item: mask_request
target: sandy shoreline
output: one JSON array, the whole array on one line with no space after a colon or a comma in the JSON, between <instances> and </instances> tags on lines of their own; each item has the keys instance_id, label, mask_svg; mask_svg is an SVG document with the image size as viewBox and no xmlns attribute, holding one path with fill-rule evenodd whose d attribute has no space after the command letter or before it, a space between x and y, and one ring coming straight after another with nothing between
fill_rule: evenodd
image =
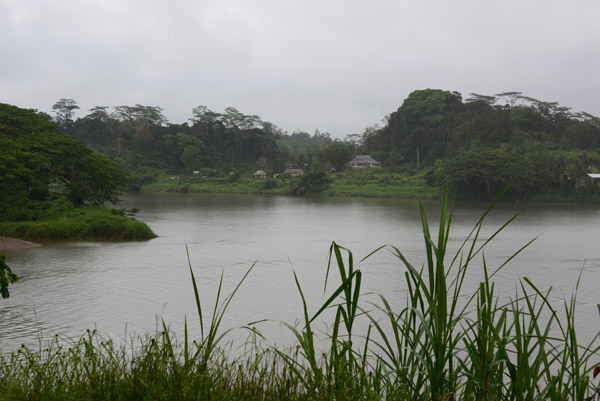
<instances>
[{"instance_id":1,"label":"sandy shoreline","mask_svg":"<svg viewBox=\"0 0 600 401\"><path fill-rule=\"evenodd\" d=\"M39 244L15 238L9 237L0 237L0 250L6 250L23 249L39 246L42 244Z\"/></svg>"}]
</instances>

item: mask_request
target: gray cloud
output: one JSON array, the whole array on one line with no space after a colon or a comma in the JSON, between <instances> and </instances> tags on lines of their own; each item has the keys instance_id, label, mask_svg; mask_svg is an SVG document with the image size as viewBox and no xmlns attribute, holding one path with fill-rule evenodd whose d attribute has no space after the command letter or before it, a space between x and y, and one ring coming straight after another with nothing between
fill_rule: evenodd
<instances>
[{"instance_id":1,"label":"gray cloud","mask_svg":"<svg viewBox=\"0 0 600 401\"><path fill-rule=\"evenodd\" d=\"M183 122L189 118L193 107L202 104L218 112L230 105L247 114L256 114L288 131L320 129L338 137L362 131L399 107L411 91L428 87L459 91L466 97L471 92L490 94L517 89L527 95L598 115L600 108L595 97L600 89L598 52L600 3L591 0L559 1L422 1L286 0L203 0L84 0L80 1L0 0L0 50L4 60L0 65L0 101L47 111L61 97L75 98L81 107L79 117L96 104L110 106L139 104L162 106L170 122Z\"/></svg>"}]
</instances>

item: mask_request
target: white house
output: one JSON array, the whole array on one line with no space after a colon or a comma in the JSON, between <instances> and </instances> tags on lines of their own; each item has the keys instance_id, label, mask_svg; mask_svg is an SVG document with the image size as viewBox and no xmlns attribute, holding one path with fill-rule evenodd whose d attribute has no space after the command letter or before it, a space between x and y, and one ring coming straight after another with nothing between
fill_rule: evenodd
<instances>
[{"instance_id":1,"label":"white house","mask_svg":"<svg viewBox=\"0 0 600 401\"><path fill-rule=\"evenodd\" d=\"M296 177L302 175L304 175L304 171L302 169L298 169L288 168L290 169L286 169L282 174L287 174L291 176L292 177Z\"/></svg>"},{"instance_id":2,"label":"white house","mask_svg":"<svg viewBox=\"0 0 600 401\"><path fill-rule=\"evenodd\" d=\"M372 158L370 155L357 155L354 159L347 163L348 167L353 168L381 168L381 163Z\"/></svg>"},{"instance_id":3,"label":"white house","mask_svg":"<svg viewBox=\"0 0 600 401\"><path fill-rule=\"evenodd\" d=\"M263 170L257 170L253 175L254 178L259 179L265 179L267 175L266 174Z\"/></svg>"}]
</instances>

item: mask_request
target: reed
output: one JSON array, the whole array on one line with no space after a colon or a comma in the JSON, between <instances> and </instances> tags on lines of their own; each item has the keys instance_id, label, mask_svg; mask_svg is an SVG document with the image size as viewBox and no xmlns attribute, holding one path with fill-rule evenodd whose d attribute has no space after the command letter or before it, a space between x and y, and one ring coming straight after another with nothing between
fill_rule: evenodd
<instances>
[{"instance_id":1,"label":"reed","mask_svg":"<svg viewBox=\"0 0 600 401\"><path fill-rule=\"evenodd\" d=\"M495 269L489 268L484 251L514 218L498 229L485 241L480 239L485 220L497 200L485 212L453 255L448 250L453 214L446 192L442 204L439 225L435 231L431 229L424 208L420 207L424 247L425 263L418 267L413 265L397 247L381 247L356 263L352 251L334 242L330 246L322 304L311 311L298 277L293 271L303 318L300 326L284 323L296 339L291 348L284 349L269 345L267 339L255 328L250 328L248 340L240 346L241 355L234 357L228 352L226 339L231 330L222 328L223 318L233 298L254 266L245 273L232 293L224 297L221 277L210 316L204 309L191 265L190 272L200 326L199 338L189 334L186 319L182 342L163 323L160 332L132 339L126 344L116 344L92 331L73 342L55 341L36 351L24 347L9 354L0 354L0 392L2 400L232 400L333 400L569 400L586 401L598 399L598 389L590 376L599 361L598 335L589 344L581 344L577 336L575 321L578 283L573 295L558 309L550 301L551 288L543 291L526 278L521 279L513 297L506 299L497 296L493 280L495 274L528 246L529 242ZM384 295L375 304L361 301L362 263L385 248L399 259L399 272L406 279L406 298L404 306L395 311ZM481 266L484 278L477 288L469 290L464 285L466 274ZM333 316L325 333L319 336L316 327L327 316ZM368 327L365 332L357 332L357 327Z\"/></svg>"}]
</instances>

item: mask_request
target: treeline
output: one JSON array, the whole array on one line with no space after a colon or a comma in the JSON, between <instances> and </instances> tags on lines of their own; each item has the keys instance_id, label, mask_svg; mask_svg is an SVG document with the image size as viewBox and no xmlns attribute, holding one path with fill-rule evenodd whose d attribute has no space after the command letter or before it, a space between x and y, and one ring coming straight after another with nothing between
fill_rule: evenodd
<instances>
[{"instance_id":1,"label":"treeline","mask_svg":"<svg viewBox=\"0 0 600 401\"><path fill-rule=\"evenodd\" d=\"M73 99L62 99L54 105L55 118L50 117L61 129L90 147L108 156L136 177L135 186L151 180L160 172L179 173L188 173L201 170L202 175L211 176L233 172L237 175L250 173L259 169L266 171L270 174L281 172L289 167L309 169L314 160L341 167L348 161L354 150L353 144L345 144L317 131L312 136L304 132L284 133L274 124L264 121L258 115L246 115L229 106L221 113L215 112L204 106L194 108L189 123L170 124L164 116L160 107L139 105L110 107L98 106L90 109L88 115L74 120L74 111L79 108Z\"/></svg>"},{"instance_id":2,"label":"treeline","mask_svg":"<svg viewBox=\"0 0 600 401\"><path fill-rule=\"evenodd\" d=\"M424 173L431 185L448 185L461 198L484 198L492 196L513 181L510 197L521 199L592 200L600 196L599 188L586 174L600 171L600 119L586 113L576 113L554 102L540 101L517 92L508 92L492 95L471 94L465 101L460 93L433 89L413 91L398 109L387 117L383 125L367 128L362 135L349 135L343 140L331 138L330 134L317 131L312 135L305 132L284 133L276 126L255 115L246 115L231 106L219 114L202 105L194 109L188 123L171 125L165 118L160 107L138 105L109 107L93 107L85 117L74 119L74 111L79 108L74 100L62 99L53 107L55 114L54 121L63 130L94 149L107 155L136 177L136 186L150 181L161 172L184 173L200 170L203 176L236 174L243 175L261 169L269 174L280 172L289 167L309 169L314 162L340 171L356 154L370 154L391 172Z\"/></svg>"},{"instance_id":3,"label":"treeline","mask_svg":"<svg viewBox=\"0 0 600 401\"><path fill-rule=\"evenodd\" d=\"M562 196L571 200L590 200L600 195L599 187L586 174L600 171L600 119L586 113L576 113L553 102L545 102L525 96L519 92L507 92L491 96L472 94L464 102L460 93L427 89L412 92L399 109L390 115L385 125L369 129L363 137L362 150L369 153L389 167L404 166L427 170L430 182L440 185L446 182L462 197L475 198L488 197L497 193L512 181L512 197L524 199Z\"/></svg>"}]
</instances>

